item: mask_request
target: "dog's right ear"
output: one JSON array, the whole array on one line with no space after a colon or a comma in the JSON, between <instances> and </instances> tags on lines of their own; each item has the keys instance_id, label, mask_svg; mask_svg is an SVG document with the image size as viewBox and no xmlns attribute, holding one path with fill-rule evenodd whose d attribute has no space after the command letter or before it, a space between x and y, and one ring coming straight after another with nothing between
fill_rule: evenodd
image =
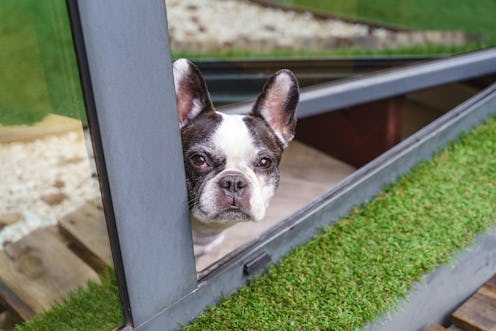
<instances>
[{"instance_id":1,"label":"dog's right ear","mask_svg":"<svg viewBox=\"0 0 496 331\"><path fill-rule=\"evenodd\" d=\"M207 111L213 111L213 107L207 88L206 84L198 68L190 61L186 59L178 59L173 64L173 69L174 81L179 119L179 123L181 128L198 116L201 113Z\"/></svg>"}]
</instances>

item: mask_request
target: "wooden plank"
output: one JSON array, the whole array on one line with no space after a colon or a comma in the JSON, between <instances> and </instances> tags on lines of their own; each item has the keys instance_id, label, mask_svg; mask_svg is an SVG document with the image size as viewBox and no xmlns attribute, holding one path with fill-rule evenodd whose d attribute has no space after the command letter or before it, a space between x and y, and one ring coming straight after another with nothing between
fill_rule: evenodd
<instances>
[{"instance_id":1,"label":"wooden plank","mask_svg":"<svg viewBox=\"0 0 496 331\"><path fill-rule=\"evenodd\" d=\"M7 305L24 319L32 318L34 314L40 313L47 310L57 301L62 300L69 292L86 285L89 280L97 283L100 281L97 273L82 261L51 233L45 229L39 229L17 242L7 244L0 253L0 297Z\"/></svg>"},{"instance_id":2,"label":"wooden plank","mask_svg":"<svg viewBox=\"0 0 496 331\"><path fill-rule=\"evenodd\" d=\"M407 137L425 126L448 111L454 108L475 94L480 90L461 83L453 83L408 94L405 99L405 103L403 109L403 129L402 136Z\"/></svg>"},{"instance_id":3,"label":"wooden plank","mask_svg":"<svg viewBox=\"0 0 496 331\"><path fill-rule=\"evenodd\" d=\"M70 244L70 248L74 250L76 254L97 271L100 272L113 265L111 249L106 227L105 217L101 200L97 199L84 205L77 210L63 217L59 222L59 229L63 236L67 239Z\"/></svg>"},{"instance_id":4,"label":"wooden plank","mask_svg":"<svg viewBox=\"0 0 496 331\"><path fill-rule=\"evenodd\" d=\"M403 109L403 118L402 133L402 137L405 138L416 132L430 123L442 115L437 109L431 108L425 105L421 105L411 100L407 96Z\"/></svg>"},{"instance_id":5,"label":"wooden plank","mask_svg":"<svg viewBox=\"0 0 496 331\"><path fill-rule=\"evenodd\" d=\"M22 319L27 320L32 318L36 315L32 308L23 301L11 290L0 280L0 301L3 305L8 306L19 315Z\"/></svg>"},{"instance_id":6,"label":"wooden plank","mask_svg":"<svg viewBox=\"0 0 496 331\"><path fill-rule=\"evenodd\" d=\"M440 113L445 113L457 106L480 91L480 90L462 83L452 83L408 94L407 99L411 102L415 102L420 106L435 110Z\"/></svg>"},{"instance_id":7,"label":"wooden plank","mask_svg":"<svg viewBox=\"0 0 496 331\"><path fill-rule=\"evenodd\" d=\"M441 325L436 323L431 325L427 328L426 327L425 331L465 331L461 329L460 329L457 327L453 325L452 325L447 328L446 328Z\"/></svg>"},{"instance_id":8,"label":"wooden plank","mask_svg":"<svg viewBox=\"0 0 496 331\"><path fill-rule=\"evenodd\" d=\"M402 137L402 113L403 97L396 97L382 100L306 118L299 121L296 131L296 138L303 142L356 167L360 167L367 163L401 141Z\"/></svg>"},{"instance_id":9,"label":"wooden plank","mask_svg":"<svg viewBox=\"0 0 496 331\"><path fill-rule=\"evenodd\" d=\"M24 219L24 216L20 213L8 213L10 214L0 215L0 230L6 226L7 226L22 220Z\"/></svg>"},{"instance_id":10,"label":"wooden plank","mask_svg":"<svg viewBox=\"0 0 496 331\"><path fill-rule=\"evenodd\" d=\"M463 331L465 330L461 329L454 325L452 325L448 327L447 330L450 331Z\"/></svg>"},{"instance_id":11,"label":"wooden plank","mask_svg":"<svg viewBox=\"0 0 496 331\"><path fill-rule=\"evenodd\" d=\"M22 141L27 141L36 139L55 134L63 134L72 131L82 131L82 126L81 121L68 117L55 114L49 114L40 121L32 125L26 125L4 126L0 125L0 143L4 143Z\"/></svg>"},{"instance_id":12,"label":"wooden plank","mask_svg":"<svg viewBox=\"0 0 496 331\"><path fill-rule=\"evenodd\" d=\"M496 274L487 282L468 300L452 314L453 324L467 331L496 331Z\"/></svg>"},{"instance_id":13,"label":"wooden plank","mask_svg":"<svg viewBox=\"0 0 496 331\"><path fill-rule=\"evenodd\" d=\"M439 324L433 324L429 326L425 331L446 331L449 329L447 329L441 325Z\"/></svg>"},{"instance_id":14,"label":"wooden plank","mask_svg":"<svg viewBox=\"0 0 496 331\"><path fill-rule=\"evenodd\" d=\"M11 330L15 330L15 328L16 324L20 324L22 321L19 316L14 313L13 312L8 310L2 311L0 307L0 330L3 331Z\"/></svg>"}]
</instances>

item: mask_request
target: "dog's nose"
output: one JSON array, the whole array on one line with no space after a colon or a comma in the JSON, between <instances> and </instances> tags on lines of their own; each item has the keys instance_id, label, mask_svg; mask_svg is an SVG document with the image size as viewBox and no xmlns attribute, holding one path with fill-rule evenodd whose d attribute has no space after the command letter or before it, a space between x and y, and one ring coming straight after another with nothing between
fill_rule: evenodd
<instances>
[{"instance_id":1,"label":"dog's nose","mask_svg":"<svg viewBox=\"0 0 496 331\"><path fill-rule=\"evenodd\" d=\"M241 194L244 188L248 185L247 181L243 176L239 175L227 175L220 179L219 184L219 185L226 193L231 194Z\"/></svg>"}]
</instances>

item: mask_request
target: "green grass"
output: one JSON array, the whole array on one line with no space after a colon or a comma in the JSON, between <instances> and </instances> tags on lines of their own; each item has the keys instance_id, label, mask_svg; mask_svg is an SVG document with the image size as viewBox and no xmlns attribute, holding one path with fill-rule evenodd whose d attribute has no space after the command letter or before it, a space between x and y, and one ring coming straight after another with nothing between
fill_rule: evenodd
<instances>
[{"instance_id":1,"label":"green grass","mask_svg":"<svg viewBox=\"0 0 496 331\"><path fill-rule=\"evenodd\" d=\"M220 306L213 307L184 329L194 330L354 330L371 321L382 312L395 307L399 299L405 296L413 283L439 265L451 261L455 253L475 241L477 235L496 225L496 118L491 118L482 126L466 134L457 142L440 151L432 160L420 164L377 197L331 227L325 227L313 240L291 252L265 274L237 292L223 299ZM119 325L115 280L77 293L77 304L74 299L18 330L89 330L110 329ZM77 325L51 324L51 320L61 321L73 315L83 320L94 318L96 302L110 309L99 314L102 319Z\"/></svg>"},{"instance_id":2,"label":"green grass","mask_svg":"<svg viewBox=\"0 0 496 331\"><path fill-rule=\"evenodd\" d=\"M496 11L496 0L460 0L456 1L448 0L404 0L400 1L390 0L336 0L330 1L308 0L272 0L275 2L337 14L350 17L356 17L376 22L389 24L423 30L451 30L464 31L469 33L486 35L490 45L496 45L496 21L493 16Z\"/></svg>"},{"instance_id":3,"label":"green grass","mask_svg":"<svg viewBox=\"0 0 496 331\"><path fill-rule=\"evenodd\" d=\"M37 319L18 326L16 330L29 331L69 331L112 330L123 323L118 294L117 282L114 271L104 273L101 277L102 285L97 285L91 282L87 289L74 292L63 302L54 306L54 308Z\"/></svg>"},{"instance_id":4,"label":"green grass","mask_svg":"<svg viewBox=\"0 0 496 331\"><path fill-rule=\"evenodd\" d=\"M231 50L229 49L210 52L173 52L173 58L188 58L194 60L206 60L210 59L214 60L225 59L278 59L283 58L292 59L333 58L341 58L352 57L356 58L365 57L382 57L421 56L446 56L460 54L481 49L480 43L474 43L469 45L454 45L450 46L432 45L415 46L398 48L371 49L349 48L340 48L325 50L310 50L306 49L289 51L287 50L275 50L268 52L252 52L248 50Z\"/></svg>"},{"instance_id":5,"label":"green grass","mask_svg":"<svg viewBox=\"0 0 496 331\"><path fill-rule=\"evenodd\" d=\"M0 6L0 125L32 124L42 119L49 113L54 113L85 120L84 107L76 62L65 1L61 0L2 0Z\"/></svg>"}]
</instances>

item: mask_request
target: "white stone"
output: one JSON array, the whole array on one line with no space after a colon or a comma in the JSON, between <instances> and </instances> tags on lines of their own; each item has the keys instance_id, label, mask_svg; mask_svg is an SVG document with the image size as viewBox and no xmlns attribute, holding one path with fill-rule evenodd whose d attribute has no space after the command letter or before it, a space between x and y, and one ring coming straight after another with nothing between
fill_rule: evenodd
<instances>
[{"instance_id":1,"label":"white stone","mask_svg":"<svg viewBox=\"0 0 496 331\"><path fill-rule=\"evenodd\" d=\"M50 136L30 142L0 143L0 169L2 176L0 183L0 215L19 212L25 216L23 220L7 226L0 231L0 250L4 242L18 240L37 228L54 224L65 215L75 210L87 201L99 197L98 183L97 179L92 177L94 167L93 160L88 160L87 144L82 133L72 132L59 136ZM59 204L50 206L41 200L41 196L54 193L63 193L68 196ZM53 184L58 180L64 181L64 187L56 188Z\"/></svg>"}]
</instances>

